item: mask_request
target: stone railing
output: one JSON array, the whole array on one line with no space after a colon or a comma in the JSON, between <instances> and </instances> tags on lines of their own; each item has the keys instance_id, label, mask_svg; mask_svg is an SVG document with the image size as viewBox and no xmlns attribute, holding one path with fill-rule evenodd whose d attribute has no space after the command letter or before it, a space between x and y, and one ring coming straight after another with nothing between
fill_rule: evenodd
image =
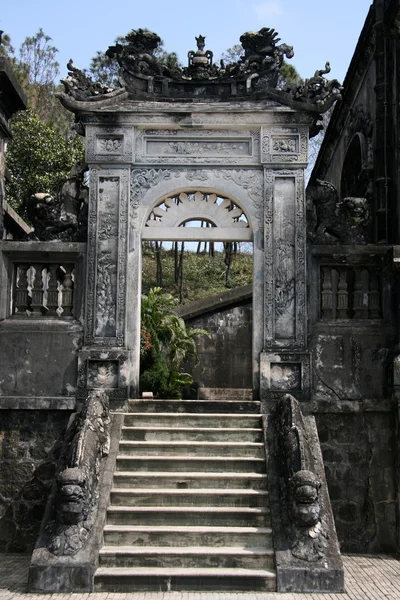
<instances>
[{"instance_id":1,"label":"stone railing","mask_svg":"<svg viewBox=\"0 0 400 600\"><path fill-rule=\"evenodd\" d=\"M110 422L109 403L107 392L97 390L91 392L77 417L67 433L61 469L56 480L56 492L50 520L46 528L46 544L51 553L55 555L74 555L86 544L95 519L99 496L100 463L102 458L108 455L110 446L109 426Z\"/></svg>"},{"instance_id":2,"label":"stone railing","mask_svg":"<svg viewBox=\"0 0 400 600\"><path fill-rule=\"evenodd\" d=\"M266 435L269 459L269 482L270 502L276 558L277 578L277 592L339 592L344 590L344 574L325 476L319 441L314 416L303 417L299 402L292 396L287 393L276 405L271 415L266 416Z\"/></svg>"},{"instance_id":3,"label":"stone railing","mask_svg":"<svg viewBox=\"0 0 400 600\"><path fill-rule=\"evenodd\" d=\"M97 567L109 495L111 489L123 417L120 415L111 419L109 409L109 399L106 391L97 389L90 392L81 410L70 422L65 436L57 473L42 522L40 534L33 553L29 573L28 587L32 592L93 592L93 575Z\"/></svg>"},{"instance_id":4,"label":"stone railing","mask_svg":"<svg viewBox=\"0 0 400 600\"><path fill-rule=\"evenodd\" d=\"M64 317L72 315L75 275L75 264L55 262L49 263L34 263L14 264L14 284L12 304L12 313L21 316L31 316L35 317L48 316Z\"/></svg>"},{"instance_id":5,"label":"stone railing","mask_svg":"<svg viewBox=\"0 0 400 600\"><path fill-rule=\"evenodd\" d=\"M325 320L348 319L382 319L382 296L381 269L373 267L362 268L362 266L357 268L346 266L320 266L320 312L321 318Z\"/></svg>"},{"instance_id":6,"label":"stone railing","mask_svg":"<svg viewBox=\"0 0 400 600\"><path fill-rule=\"evenodd\" d=\"M388 282L387 277L391 248L383 246L365 245L363 246L311 246L311 260L314 264L310 270L311 276L311 314L314 313L313 321L336 322L362 322L384 320L388 318Z\"/></svg>"},{"instance_id":7,"label":"stone railing","mask_svg":"<svg viewBox=\"0 0 400 600\"><path fill-rule=\"evenodd\" d=\"M0 241L0 321L10 317L17 318L43 319L49 317L65 319L67 317L79 319L82 313L84 281L84 260L86 252L86 244L71 242L44 242L30 241L26 242L10 241Z\"/></svg>"}]
</instances>

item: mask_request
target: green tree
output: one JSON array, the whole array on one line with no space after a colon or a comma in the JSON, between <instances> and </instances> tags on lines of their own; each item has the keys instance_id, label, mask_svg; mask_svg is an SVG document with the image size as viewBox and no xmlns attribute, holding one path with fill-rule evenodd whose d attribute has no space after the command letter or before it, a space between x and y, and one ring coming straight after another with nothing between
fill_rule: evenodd
<instances>
[{"instance_id":1,"label":"green tree","mask_svg":"<svg viewBox=\"0 0 400 600\"><path fill-rule=\"evenodd\" d=\"M52 43L52 39L40 28L35 35L26 37L19 50L19 57L17 63L17 75L27 94L29 108L41 119L48 124L52 124L60 134L65 135L69 133L72 122L72 115L60 103L54 94L58 88L56 83L59 73L59 65L57 58L58 50Z\"/></svg>"},{"instance_id":2,"label":"green tree","mask_svg":"<svg viewBox=\"0 0 400 600\"><path fill-rule=\"evenodd\" d=\"M192 377L187 373L181 372L181 365L186 358L191 355L197 359L197 346L195 338L199 335L208 335L207 331L187 327L183 319L174 314L174 309L178 301L169 294L163 294L161 288L156 287L149 290L148 295L142 295L141 318L141 368L140 385L141 391L152 391L157 396L163 398L181 398L184 387L193 383Z\"/></svg>"},{"instance_id":3,"label":"green tree","mask_svg":"<svg viewBox=\"0 0 400 600\"><path fill-rule=\"evenodd\" d=\"M68 138L59 134L53 125L44 123L33 111L22 111L14 117L11 127L13 139L8 147L7 156L7 165L11 174L11 179L6 184L7 200L24 216L24 205L31 195L37 192L46 192L56 197L63 182L68 178L70 170L77 162L83 158L83 144L81 138L76 135L72 135Z\"/></svg>"}]
</instances>

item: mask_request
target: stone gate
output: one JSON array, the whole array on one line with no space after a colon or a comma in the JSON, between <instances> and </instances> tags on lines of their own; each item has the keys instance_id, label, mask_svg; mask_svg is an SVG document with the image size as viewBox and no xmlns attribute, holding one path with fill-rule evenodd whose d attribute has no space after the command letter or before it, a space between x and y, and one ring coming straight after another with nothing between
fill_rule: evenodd
<instances>
[{"instance_id":1,"label":"stone gate","mask_svg":"<svg viewBox=\"0 0 400 600\"><path fill-rule=\"evenodd\" d=\"M319 115L333 103L340 92L338 82L328 82L323 76L329 69L319 71L303 85L289 87L280 80L280 69L284 56L292 58L292 48L276 42L276 32L267 29L243 36L244 57L235 65L217 67L212 61L212 52L204 50L204 37L197 38L198 49L189 53L189 67L172 72L152 58L151 50L156 40L141 30L134 32L126 46L109 49L120 63L123 87L111 92L100 87L94 88L71 63L69 76L64 82L67 93L59 96L64 105L75 113L79 126L86 137L86 157L90 171L90 189L84 346L79 357L78 397L84 397L91 386L111 388L111 397L120 400L135 396L138 390L140 313L141 239L200 240L206 235L214 241L251 240L254 245L253 310L253 397L271 400L291 390L304 399L310 395L310 363L307 351L305 171L310 128L315 133ZM178 227L187 221L197 219L208 220L214 227L206 229ZM100 371L109 373L109 383L103 376L101 384L96 374Z\"/></svg>"},{"instance_id":2,"label":"stone gate","mask_svg":"<svg viewBox=\"0 0 400 600\"><path fill-rule=\"evenodd\" d=\"M65 189L61 209L43 193L34 196L31 214L38 240L29 242L2 242L1 334L9 351L4 366L2 408L68 412L83 407L79 416L69 424L31 565L30 588L39 591L118 589L111 572L98 567L111 495L117 460L130 462L117 449L136 444L122 437L138 417L138 391L140 332L141 240L252 241L254 246L252 355L253 401L236 404L234 414L218 415L221 422L232 423L244 418L257 425L257 441L250 444L249 455L241 456L242 445L233 446L230 466L244 465L240 478L256 465L266 486L267 470L269 491L251 490L270 506L245 506L243 517L236 503L225 512L243 526L250 514L253 526L270 525L261 531L269 540L274 535L273 550L263 539L261 556L272 556L273 570L248 570L238 584L258 589L337 591L343 589L343 573L314 417L303 417L299 403L311 401L311 364L308 346L306 254L307 221L304 172L308 161L308 137L319 131L320 115L340 97L341 85L324 77L330 70L329 63L304 83L284 83L281 72L284 57L292 58L294 49L278 41L276 31L267 28L242 35L243 56L234 64L216 66L202 36L197 37L197 50L189 51L187 67L166 67L154 54L161 38L145 29L130 32L123 43L109 48L108 55L117 59L121 86L113 91L91 80L71 63L60 100L75 116L77 130L86 137L86 159L89 169L89 199L76 207L82 184L82 170L77 169ZM125 585L153 585L152 576L135 573L136 584L131 584L129 568ZM203 472L211 460L218 480L222 456L201 457ZM192 585L189 571L178 577L173 585ZM184 227L185 223L198 220L210 222L211 228ZM226 574L223 569L213 574L212 585L219 587ZM169 420L189 408L169 405ZM163 412L166 405L157 401L143 410ZM192 417L198 424L204 405L199 404ZM50 376L43 377L43 347ZM222 413L233 410L231 404L221 405ZM134 509L129 505L123 513L132 516ZM115 413L110 429L109 407ZM213 490L211 503L221 496ZM164 571L154 581L164 581ZM16 358L14 348L24 349ZM266 462L265 449L273 458ZM217 509L212 517L220 523ZM212 455L213 441L206 450Z\"/></svg>"}]
</instances>

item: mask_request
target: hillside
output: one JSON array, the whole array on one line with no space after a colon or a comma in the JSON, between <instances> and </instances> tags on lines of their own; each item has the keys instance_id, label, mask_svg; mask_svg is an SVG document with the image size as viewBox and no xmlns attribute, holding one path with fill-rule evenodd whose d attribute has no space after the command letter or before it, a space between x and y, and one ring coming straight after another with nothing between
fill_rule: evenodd
<instances>
[{"instance_id":1,"label":"hillside","mask_svg":"<svg viewBox=\"0 0 400 600\"><path fill-rule=\"evenodd\" d=\"M162 287L164 291L172 294L178 298L182 297L183 303L220 293L228 289L243 286L252 283L252 273L253 257L251 253L245 252L233 253L230 276L230 285L226 286L226 274L225 253L217 250L212 257L207 253L198 254L191 251L185 251L183 258L183 286L178 276L175 284L175 254L173 249L161 249L159 262L161 266L162 280L157 279L157 264L155 248L143 245L142 270L142 291L146 294L150 288L157 286Z\"/></svg>"}]
</instances>

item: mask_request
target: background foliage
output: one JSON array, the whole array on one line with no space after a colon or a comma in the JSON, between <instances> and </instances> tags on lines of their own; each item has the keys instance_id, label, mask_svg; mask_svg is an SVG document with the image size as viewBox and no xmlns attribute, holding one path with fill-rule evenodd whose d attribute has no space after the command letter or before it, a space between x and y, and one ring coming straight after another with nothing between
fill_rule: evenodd
<instances>
[{"instance_id":1,"label":"background foliage","mask_svg":"<svg viewBox=\"0 0 400 600\"><path fill-rule=\"evenodd\" d=\"M163 293L161 288L157 287L150 289L147 295L142 295L141 314L141 356L140 379L140 391L152 391L156 397L173 399L182 397L183 389L194 382L191 375L181 371L181 365L186 358L191 355L197 359L197 347L195 338L199 335L209 335L204 330L187 327L183 319L175 315L174 311L177 301L172 295Z\"/></svg>"}]
</instances>

